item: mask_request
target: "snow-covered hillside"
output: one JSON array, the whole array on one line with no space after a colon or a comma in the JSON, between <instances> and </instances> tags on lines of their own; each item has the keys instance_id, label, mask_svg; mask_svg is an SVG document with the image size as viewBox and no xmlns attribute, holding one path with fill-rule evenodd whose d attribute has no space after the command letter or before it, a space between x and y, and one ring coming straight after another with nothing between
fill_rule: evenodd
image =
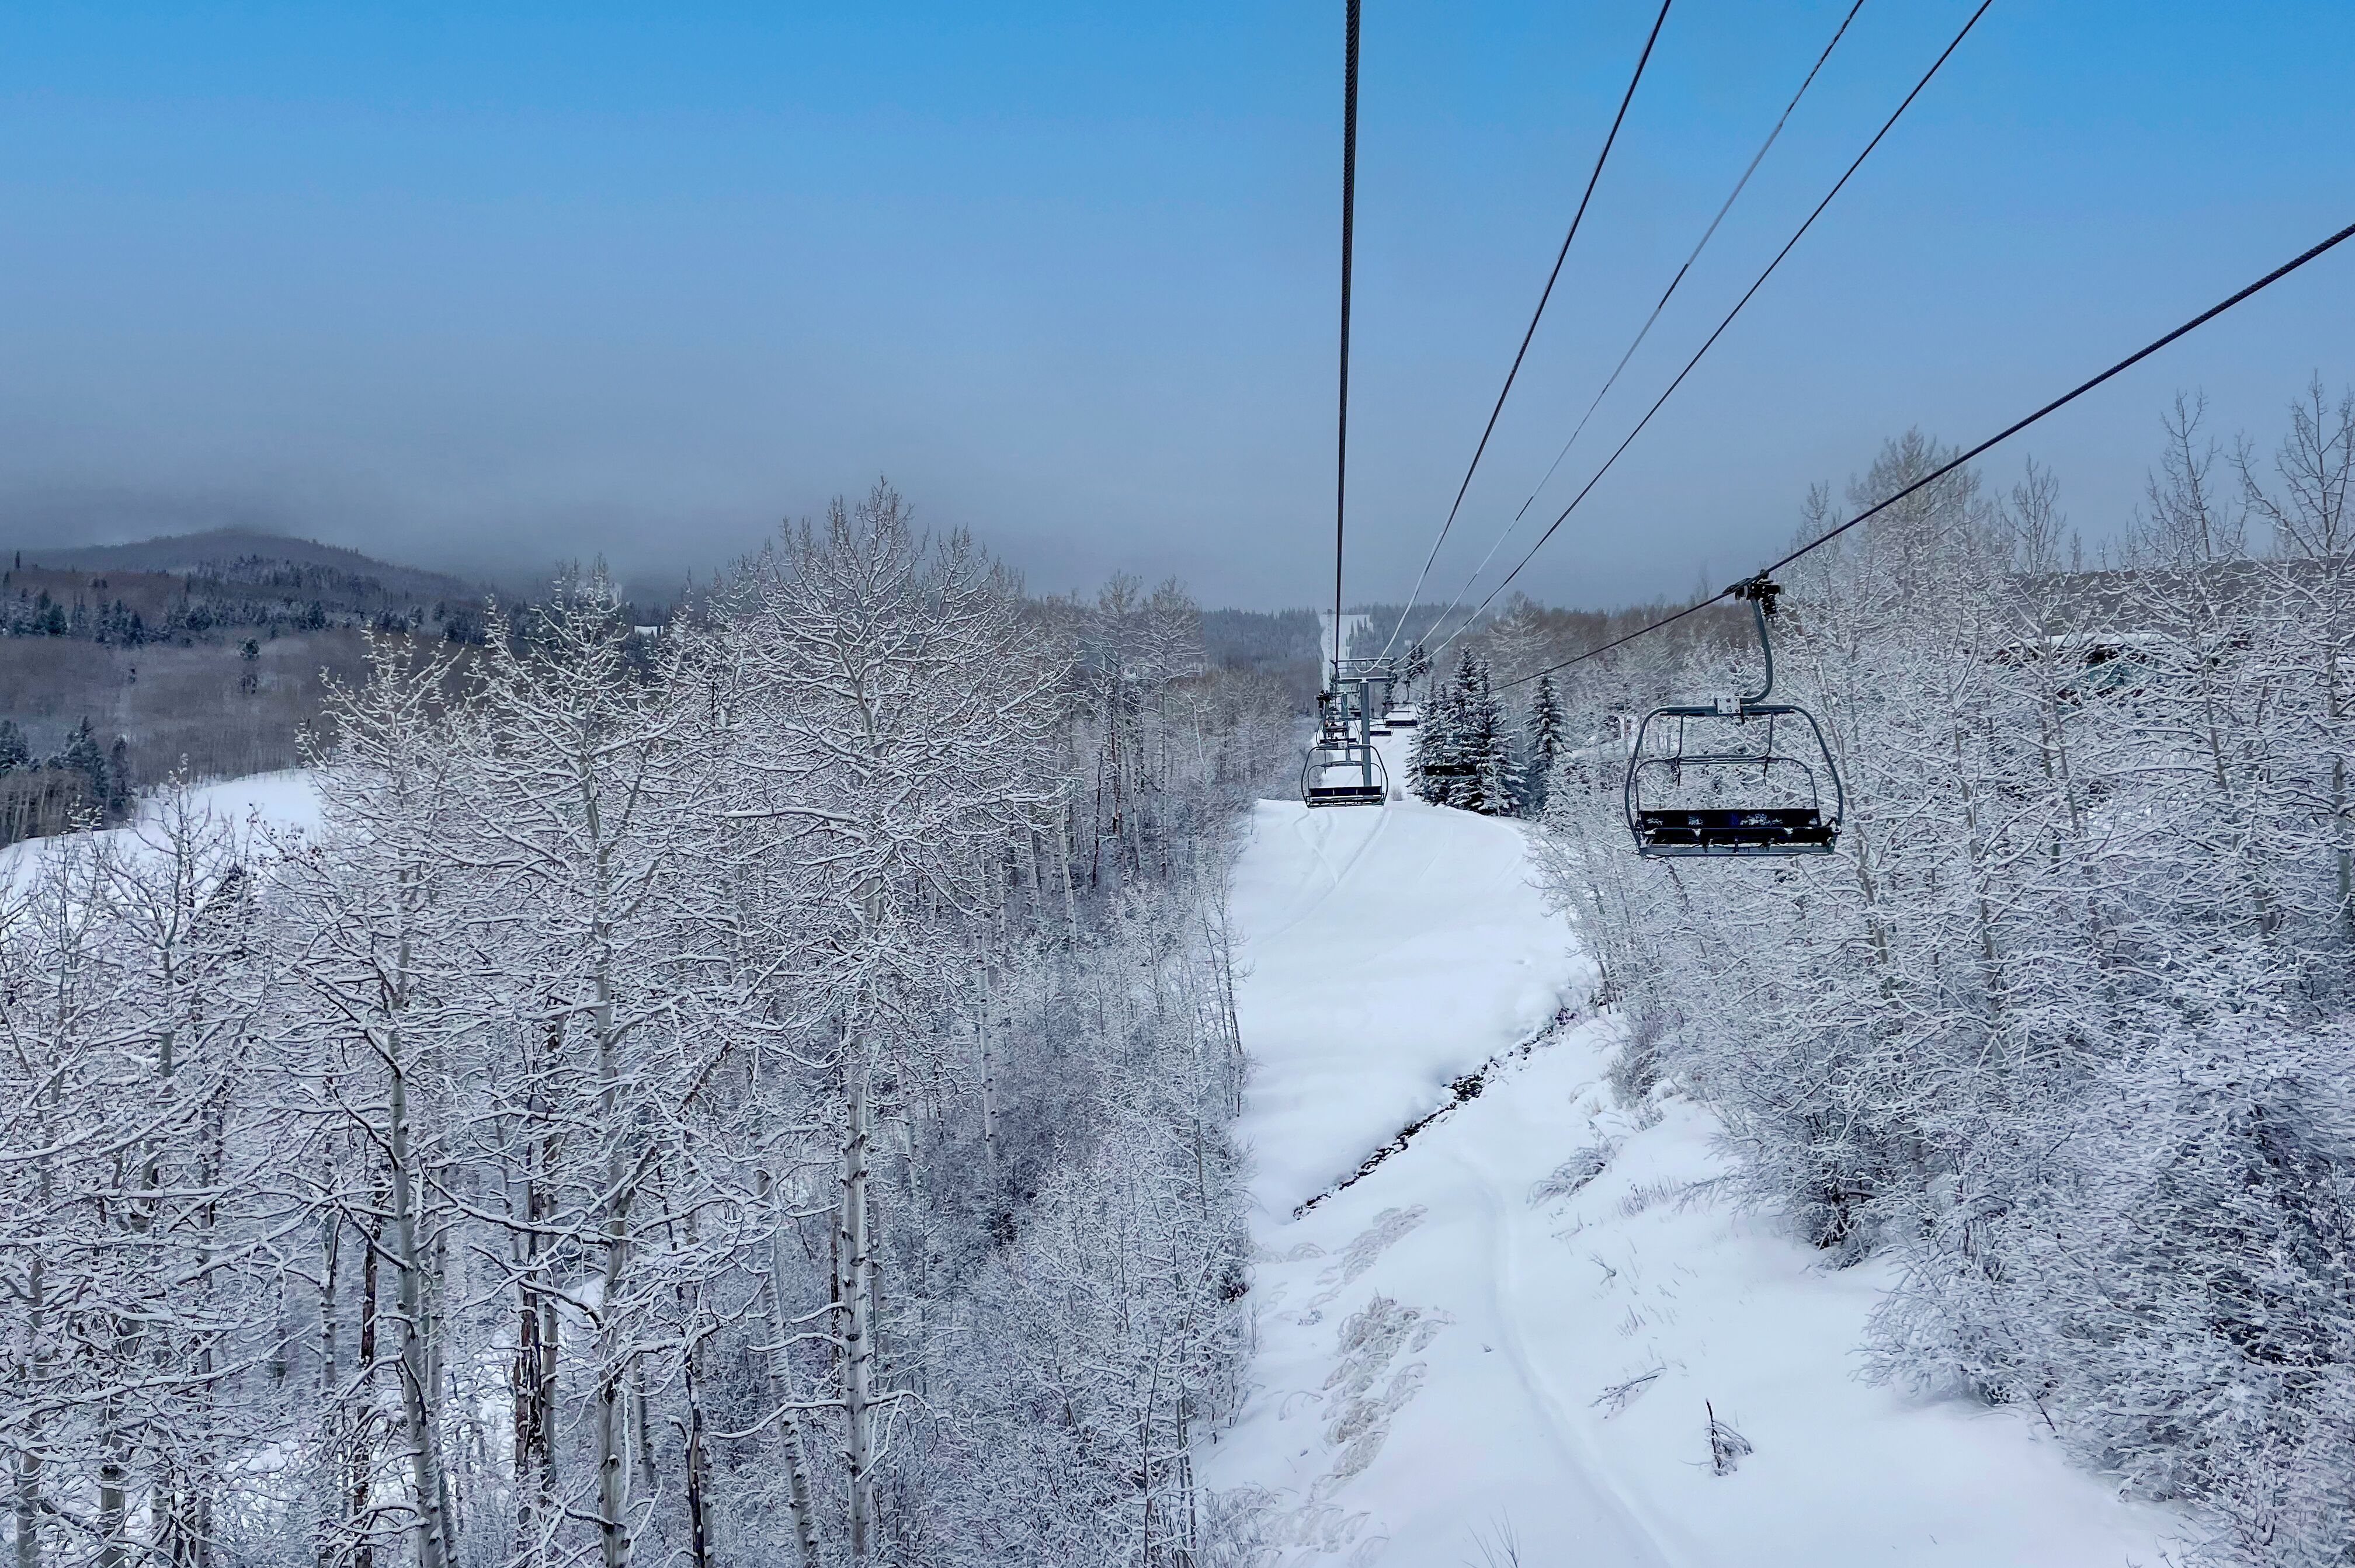
<instances>
[{"instance_id":1,"label":"snow-covered hillside","mask_svg":"<svg viewBox=\"0 0 2355 1568\"><path fill-rule=\"evenodd\" d=\"M308 769L268 773L190 786L186 795L193 812L208 815L231 831L242 844L251 833L315 833L322 822L322 808L314 774ZM103 831L102 837L127 847L156 837L165 806L162 796L142 800L131 823ZM19 880L31 874L56 840L35 838L0 848L0 880Z\"/></svg>"},{"instance_id":2,"label":"snow-covered hillside","mask_svg":"<svg viewBox=\"0 0 2355 1568\"><path fill-rule=\"evenodd\" d=\"M1621 1108L1604 1083L1614 1022L1586 1011L1586 970L1567 927L1531 887L1521 827L1404 800L1373 812L1262 803L1237 877L1234 908L1248 965L1239 1009L1255 1074L1241 1130L1254 1150L1257 1352L1247 1406L1208 1455L1207 1481L1254 1502L1261 1538L1279 1563L1505 1563L1628 1565L2051 1564L2158 1564L2178 1521L2163 1510L2120 1503L2025 1419L1963 1403L1916 1403L1859 1377L1863 1321L1887 1276L1870 1264L1841 1273L1732 1200L1707 1112L1668 1094ZM1344 1190L1365 1157L1443 1104L1452 1107ZM1459 1101L1450 1084L1500 1056L1477 1095ZM1710 1409L1726 1429L1727 1474L1711 1461Z\"/></svg>"}]
</instances>

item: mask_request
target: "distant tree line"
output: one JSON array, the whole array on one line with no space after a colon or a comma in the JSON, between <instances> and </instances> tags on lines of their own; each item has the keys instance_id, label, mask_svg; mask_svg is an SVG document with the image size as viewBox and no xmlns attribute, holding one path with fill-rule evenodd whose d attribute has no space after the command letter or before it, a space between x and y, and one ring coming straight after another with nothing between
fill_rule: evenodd
<instances>
[{"instance_id":1,"label":"distant tree line","mask_svg":"<svg viewBox=\"0 0 2355 1568\"><path fill-rule=\"evenodd\" d=\"M327 601L262 599L227 590L233 586L215 578L187 578L183 593L149 616L122 598L106 599L107 578L91 578L89 598L79 592L65 598L45 586L10 586L0 573L0 635L70 637L126 647L158 642L183 644L211 639L232 629L263 628L270 636L321 631L335 626L416 633L432 627L452 643L481 644L486 636L487 619L484 604L445 602L382 607L372 611L331 607Z\"/></svg>"},{"instance_id":2,"label":"distant tree line","mask_svg":"<svg viewBox=\"0 0 2355 1568\"><path fill-rule=\"evenodd\" d=\"M20 550L13 566L0 572L0 635L71 637L116 645L207 641L235 630L255 629L273 637L340 628L438 635L453 643L480 645L495 635L518 635L529 622L529 603L494 607L489 598L420 589L452 580L389 569L390 579L335 567L249 554L179 575L114 569L90 572L51 570L26 562ZM623 613L644 624L666 619L669 612L626 605Z\"/></svg>"},{"instance_id":3,"label":"distant tree line","mask_svg":"<svg viewBox=\"0 0 2355 1568\"><path fill-rule=\"evenodd\" d=\"M102 741L87 719L77 724L59 751L45 758L34 758L23 731L14 720L0 720L0 844L123 820L134 797L134 784L124 739Z\"/></svg>"}]
</instances>

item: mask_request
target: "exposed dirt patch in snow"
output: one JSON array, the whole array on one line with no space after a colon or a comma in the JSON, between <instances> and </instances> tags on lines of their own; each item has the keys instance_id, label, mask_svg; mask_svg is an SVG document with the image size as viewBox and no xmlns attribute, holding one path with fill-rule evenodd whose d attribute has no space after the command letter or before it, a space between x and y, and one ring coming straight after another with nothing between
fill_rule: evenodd
<instances>
[{"instance_id":1,"label":"exposed dirt patch in snow","mask_svg":"<svg viewBox=\"0 0 2355 1568\"><path fill-rule=\"evenodd\" d=\"M1355 1172L1327 1189L1311 1196L1293 1210L1296 1219L1339 1191L1350 1188L1392 1157L1407 1148L1415 1137L1460 1105L1479 1096L1500 1069L1527 1056L1557 1037L1579 1017L1573 1008L1559 1008L1554 1021L1538 1035L1488 1059L1473 1072L1460 1076L1447 1085L1449 1097L1436 1108L1401 1128L1396 1136L1367 1156Z\"/></svg>"}]
</instances>

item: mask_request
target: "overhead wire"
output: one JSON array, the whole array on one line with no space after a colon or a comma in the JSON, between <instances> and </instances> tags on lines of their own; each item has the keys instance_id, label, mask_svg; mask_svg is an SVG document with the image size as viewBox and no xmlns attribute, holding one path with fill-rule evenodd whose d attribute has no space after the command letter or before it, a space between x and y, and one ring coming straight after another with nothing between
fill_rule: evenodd
<instances>
[{"instance_id":1,"label":"overhead wire","mask_svg":"<svg viewBox=\"0 0 2355 1568\"><path fill-rule=\"evenodd\" d=\"M1634 427L1504 579L1489 591L1465 623L1433 650L1433 657L1463 635L1528 566L1534 557L1606 475L1769 279L1951 57L1994 1L1983 0L1891 114Z\"/></svg>"},{"instance_id":2,"label":"overhead wire","mask_svg":"<svg viewBox=\"0 0 2355 1568\"><path fill-rule=\"evenodd\" d=\"M1509 688L1590 660L1686 618L1733 593L1737 588L1774 573L1931 485L2301 268L2354 236L2355 224L2350 224L2068 391L1859 513L1797 547L1749 578L1625 635L1553 665L1498 684L1497 689Z\"/></svg>"},{"instance_id":3,"label":"overhead wire","mask_svg":"<svg viewBox=\"0 0 2355 1568\"><path fill-rule=\"evenodd\" d=\"M1384 657L1393 646L1457 515L1497 424L1584 216L1673 1L1663 0L1661 4L1545 284L1455 499L1412 588L1407 604L1381 652Z\"/></svg>"},{"instance_id":4,"label":"overhead wire","mask_svg":"<svg viewBox=\"0 0 2355 1568\"><path fill-rule=\"evenodd\" d=\"M1336 539L1332 679L1339 679L1342 643L1343 571L1346 516L1347 447L1354 209L1354 173L1357 136L1360 0L1348 0L1346 29L1344 163L1343 172L1337 454Z\"/></svg>"},{"instance_id":5,"label":"overhead wire","mask_svg":"<svg viewBox=\"0 0 2355 1568\"><path fill-rule=\"evenodd\" d=\"M1549 484L1599 408L1646 339L1663 311L1732 208L1866 1L1855 1L1684 262L1679 266L1662 295L1536 485L1474 570L1465 586L1432 621L1433 627L1443 625L1518 527L1531 507Z\"/></svg>"}]
</instances>

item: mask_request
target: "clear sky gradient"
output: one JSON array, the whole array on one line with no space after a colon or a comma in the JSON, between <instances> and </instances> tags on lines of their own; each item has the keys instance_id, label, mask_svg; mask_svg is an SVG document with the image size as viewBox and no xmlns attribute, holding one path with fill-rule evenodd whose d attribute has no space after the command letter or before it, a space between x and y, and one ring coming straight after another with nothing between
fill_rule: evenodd
<instances>
[{"instance_id":1,"label":"clear sky gradient","mask_svg":"<svg viewBox=\"0 0 2355 1568\"><path fill-rule=\"evenodd\" d=\"M602 551L630 573L698 571L886 473L933 526L968 525L1048 592L1091 586L1114 569L1182 576L1210 603L1307 605L1329 592L1341 4L1258 0L1169 5L13 5L0 35L0 537L32 544L239 523L277 527L426 565L510 574ZM1998 0L1943 74L1524 581L1547 601L1600 604L1726 581L1788 539L1810 481L1841 481L1906 425L1973 442L2355 218L2355 4ZM1350 596L1400 597L1447 507L1654 10L1650 0L1449 5L1368 0L1364 12ZM1451 593L1522 499L1846 9L1845 0L1678 0L1436 583ZM2028 452L2057 467L2072 517L2098 539L2133 508L2172 393L2204 389L2219 434L2275 439L2284 405L2318 369L2334 389L2355 379L2355 248L2350 246L2060 416L1989 465L2006 482ZM1579 450L1604 455L1958 27L1974 0L1867 0L1856 26ZM1575 452L1552 490L1557 509L1589 471Z\"/></svg>"}]
</instances>

